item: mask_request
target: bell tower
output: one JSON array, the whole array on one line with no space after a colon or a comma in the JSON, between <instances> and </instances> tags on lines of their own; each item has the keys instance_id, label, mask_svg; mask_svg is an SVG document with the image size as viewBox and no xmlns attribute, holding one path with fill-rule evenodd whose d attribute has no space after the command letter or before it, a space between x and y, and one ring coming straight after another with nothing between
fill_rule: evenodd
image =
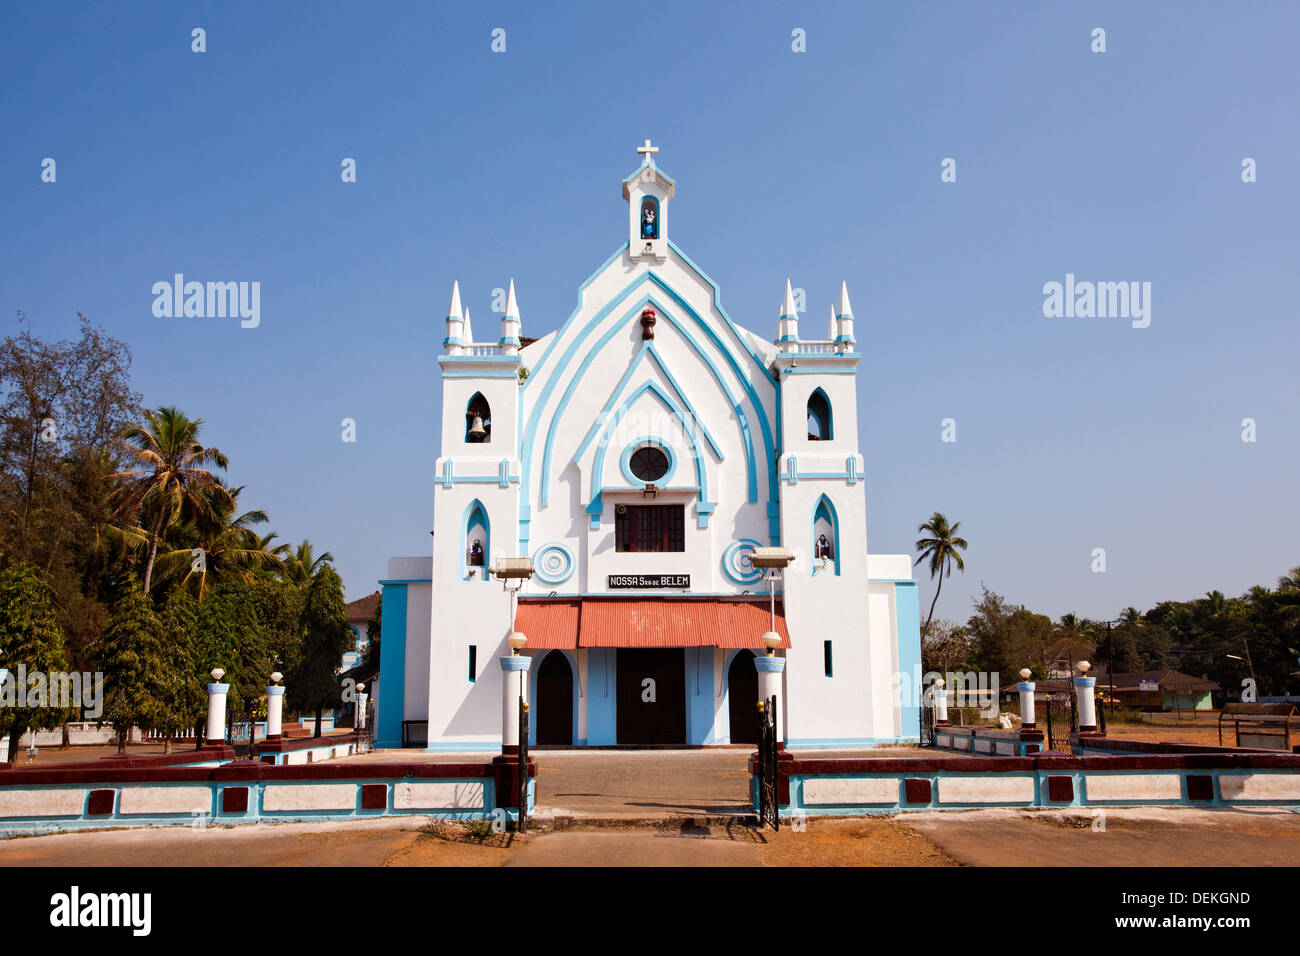
<instances>
[{"instance_id":1,"label":"bell tower","mask_svg":"<svg viewBox=\"0 0 1300 956\"><path fill-rule=\"evenodd\" d=\"M654 156L659 150L648 139L636 151L644 157L641 166L622 182L622 193L629 206L629 256L633 261L642 260L653 263L664 263L668 254L668 206L674 194L675 181L655 165Z\"/></svg>"}]
</instances>

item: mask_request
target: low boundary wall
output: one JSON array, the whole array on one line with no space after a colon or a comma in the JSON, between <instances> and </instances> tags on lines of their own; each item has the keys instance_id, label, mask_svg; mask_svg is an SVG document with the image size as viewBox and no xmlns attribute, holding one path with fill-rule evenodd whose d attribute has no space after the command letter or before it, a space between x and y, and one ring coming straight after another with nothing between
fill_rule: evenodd
<instances>
[{"instance_id":1,"label":"low boundary wall","mask_svg":"<svg viewBox=\"0 0 1300 956\"><path fill-rule=\"evenodd\" d=\"M778 801L782 816L890 814L911 811L955 810L992 807L1051 808L1125 806L1211 806L1300 808L1300 754L1241 753L1151 754L1128 756L1074 756L1046 753L1020 757L924 758L782 759L778 764ZM750 758L751 794L756 813L758 808L758 781L755 760Z\"/></svg>"},{"instance_id":2,"label":"low boundary wall","mask_svg":"<svg viewBox=\"0 0 1300 956\"><path fill-rule=\"evenodd\" d=\"M255 752L259 761L269 764L282 765L303 765L353 755L356 751L358 738L355 733L320 737L299 737L262 740L255 744Z\"/></svg>"},{"instance_id":3,"label":"low boundary wall","mask_svg":"<svg viewBox=\"0 0 1300 956\"><path fill-rule=\"evenodd\" d=\"M936 725L933 731L936 748L996 756L1021 756L1037 753L1043 750L1044 733L1036 730L1011 731L992 728L943 725Z\"/></svg>"},{"instance_id":4,"label":"low boundary wall","mask_svg":"<svg viewBox=\"0 0 1300 956\"><path fill-rule=\"evenodd\" d=\"M66 768L0 771L0 836L111 826L172 825L204 826L247 823L361 819L397 815L420 815L459 819L518 819L518 771L514 760L498 758L489 762L408 764L320 764L288 766L246 761L211 767L126 767L118 769L80 766ZM530 761L526 805L533 812L536 765Z\"/></svg>"}]
</instances>

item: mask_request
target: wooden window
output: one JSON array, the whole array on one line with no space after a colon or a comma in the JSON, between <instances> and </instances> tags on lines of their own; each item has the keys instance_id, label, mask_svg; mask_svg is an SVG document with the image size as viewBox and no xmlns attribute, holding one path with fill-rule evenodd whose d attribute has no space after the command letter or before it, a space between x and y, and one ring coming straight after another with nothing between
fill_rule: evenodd
<instances>
[{"instance_id":1,"label":"wooden window","mask_svg":"<svg viewBox=\"0 0 1300 956\"><path fill-rule=\"evenodd\" d=\"M616 552L684 552L684 505L617 505L616 510Z\"/></svg>"}]
</instances>

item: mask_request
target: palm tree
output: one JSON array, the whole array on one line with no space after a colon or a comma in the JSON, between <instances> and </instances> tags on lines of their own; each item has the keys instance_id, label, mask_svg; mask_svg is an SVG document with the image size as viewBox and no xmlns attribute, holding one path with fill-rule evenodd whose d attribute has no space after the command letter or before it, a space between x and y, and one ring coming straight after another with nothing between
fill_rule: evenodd
<instances>
[{"instance_id":1,"label":"palm tree","mask_svg":"<svg viewBox=\"0 0 1300 956\"><path fill-rule=\"evenodd\" d=\"M145 410L145 423L128 425L119 433L118 443L128 456L132 465L113 476L117 486L109 497L118 519L133 521L148 514L143 530L149 548L142 588L149 593L159 544L165 533L180 517L183 511L210 519L215 517L223 507L233 509L234 502L229 493L205 466L211 463L224 470L229 462L217 448L207 448L199 443L197 436L205 419L189 419L176 407L163 407L157 410Z\"/></svg>"},{"instance_id":2,"label":"palm tree","mask_svg":"<svg viewBox=\"0 0 1300 956\"><path fill-rule=\"evenodd\" d=\"M966 540L955 536L961 522L956 522L949 527L948 521L942 513L934 512L929 520L918 527L918 532L927 533L931 536L917 540L915 547L919 553L915 565L928 558L932 579L938 575L939 581L925 625L928 629L941 588L943 578L950 575L953 564L964 573L964 560L959 552L968 546Z\"/></svg>"},{"instance_id":3,"label":"palm tree","mask_svg":"<svg viewBox=\"0 0 1300 956\"><path fill-rule=\"evenodd\" d=\"M324 552L318 558L314 554L313 545L307 540L303 540L298 546L281 546L287 549L283 561L286 580L300 588L306 588L323 565L332 562L334 558L330 552Z\"/></svg>"},{"instance_id":4,"label":"palm tree","mask_svg":"<svg viewBox=\"0 0 1300 956\"><path fill-rule=\"evenodd\" d=\"M197 599L202 602L209 580L214 584L229 580L248 581L255 570L280 570L284 566L279 554L286 546L268 550L266 546L275 534L262 538L252 528L269 520L264 510L256 509L238 515L237 503L244 486L227 489L232 505L228 507L219 505L211 515L197 515L190 518L182 529L182 545L157 557L156 565L159 575L175 576L186 568L183 584L197 577ZM195 547L203 552L203 562L196 568L193 561Z\"/></svg>"}]
</instances>

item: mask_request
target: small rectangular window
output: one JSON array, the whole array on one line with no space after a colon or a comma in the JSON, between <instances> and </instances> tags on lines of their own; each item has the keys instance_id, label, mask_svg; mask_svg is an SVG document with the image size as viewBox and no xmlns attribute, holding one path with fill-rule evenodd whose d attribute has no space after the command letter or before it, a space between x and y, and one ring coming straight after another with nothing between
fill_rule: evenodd
<instances>
[{"instance_id":1,"label":"small rectangular window","mask_svg":"<svg viewBox=\"0 0 1300 956\"><path fill-rule=\"evenodd\" d=\"M824 640L824 662L825 676L829 677L833 677L832 656L832 640Z\"/></svg>"},{"instance_id":2,"label":"small rectangular window","mask_svg":"<svg viewBox=\"0 0 1300 956\"><path fill-rule=\"evenodd\" d=\"M684 552L684 505L618 505L615 510L616 552Z\"/></svg>"},{"instance_id":3,"label":"small rectangular window","mask_svg":"<svg viewBox=\"0 0 1300 956\"><path fill-rule=\"evenodd\" d=\"M469 671L468 678L470 682L476 682L477 664L477 645L469 645L469 660L468 658Z\"/></svg>"}]
</instances>

